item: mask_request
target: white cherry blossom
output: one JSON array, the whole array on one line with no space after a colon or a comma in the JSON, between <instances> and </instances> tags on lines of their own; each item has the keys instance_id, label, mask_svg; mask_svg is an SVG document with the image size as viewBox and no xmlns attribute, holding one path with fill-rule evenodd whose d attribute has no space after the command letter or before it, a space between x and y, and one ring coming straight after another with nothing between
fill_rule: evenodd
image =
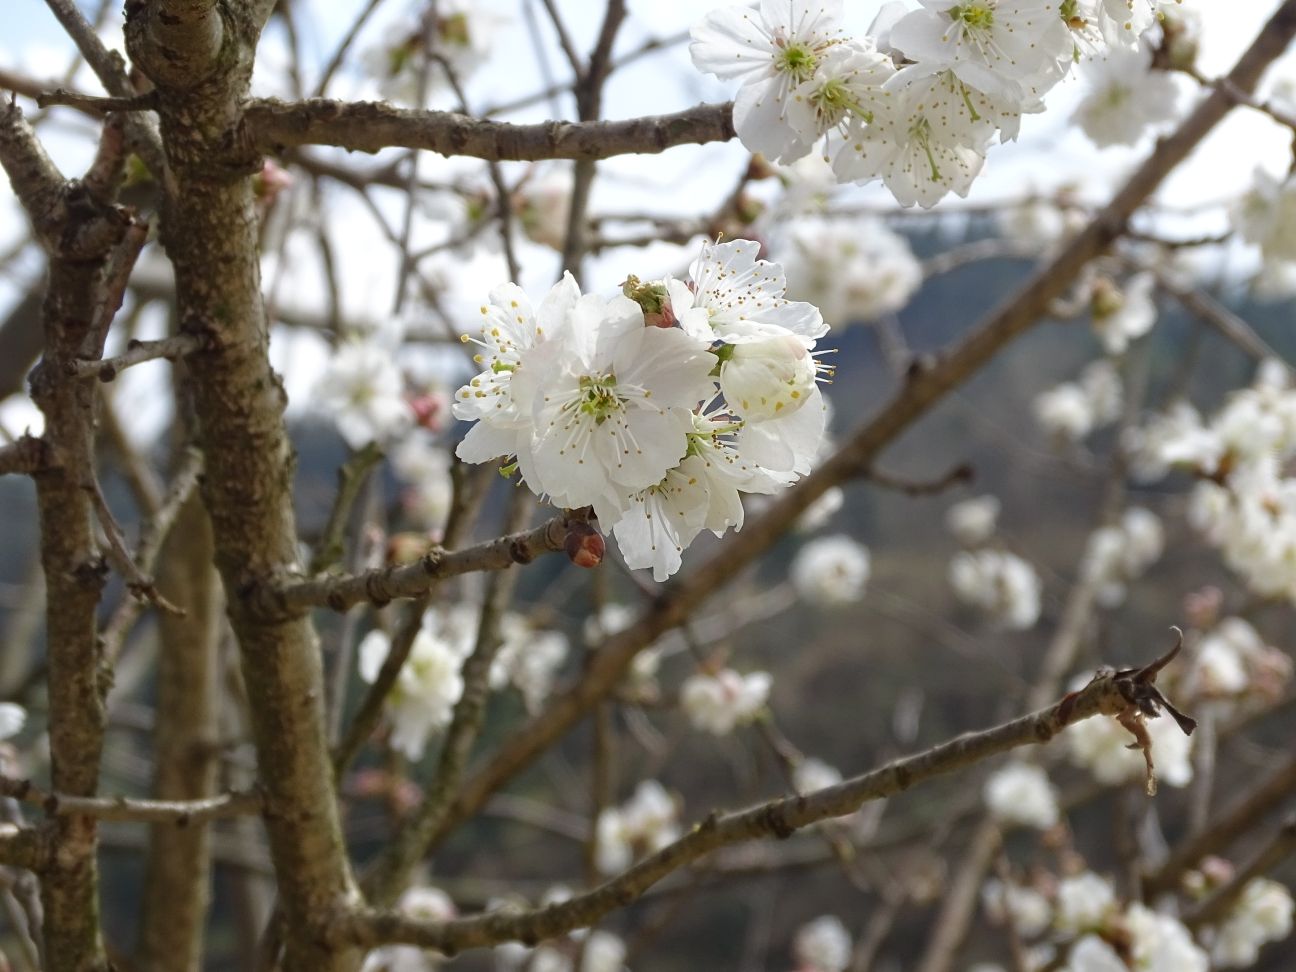
<instances>
[{"instance_id":1,"label":"white cherry blossom","mask_svg":"<svg viewBox=\"0 0 1296 972\"><path fill-rule=\"evenodd\" d=\"M566 328L568 318L581 294L574 278L568 273L553 287L535 310L521 288L511 282L492 289L488 303L479 307L482 319L479 344L483 350L474 359L485 368L456 393L453 412L457 419L475 422L456 450L458 456L468 462L484 462L499 456L529 453L534 423L530 399L518 403L513 396L513 377L522 369L524 357L529 351Z\"/></svg>"},{"instance_id":2,"label":"white cherry blossom","mask_svg":"<svg viewBox=\"0 0 1296 972\"><path fill-rule=\"evenodd\" d=\"M644 326L641 308L628 298L586 295L577 300L560 334L539 345L513 378L514 394L522 387L535 412L530 454L517 453L523 475L534 491L550 495L554 503L571 509L592 504L602 520L611 524L624 507L624 493L654 486L686 453L694 408L714 392L710 375L716 359L679 330Z\"/></svg>"},{"instance_id":3,"label":"white cherry blossom","mask_svg":"<svg viewBox=\"0 0 1296 972\"><path fill-rule=\"evenodd\" d=\"M718 341L734 344L793 333L809 348L829 330L819 310L811 304L786 299L786 277L780 265L759 259L760 243L739 239L724 243L705 242L701 253L690 266L690 284L670 278L666 283L673 313L682 329L708 348Z\"/></svg>"},{"instance_id":4,"label":"white cherry blossom","mask_svg":"<svg viewBox=\"0 0 1296 972\"><path fill-rule=\"evenodd\" d=\"M1002 823L1025 826L1045 830L1055 826L1060 818L1057 794L1044 769L1036 764L1014 761L999 769L987 779L983 789L984 801L992 816Z\"/></svg>"},{"instance_id":5,"label":"white cherry blossom","mask_svg":"<svg viewBox=\"0 0 1296 972\"><path fill-rule=\"evenodd\" d=\"M1117 910L1117 901L1111 882L1089 870L1063 879L1057 886L1055 924L1062 932L1077 933L1102 928Z\"/></svg>"},{"instance_id":6,"label":"white cherry blossom","mask_svg":"<svg viewBox=\"0 0 1296 972\"><path fill-rule=\"evenodd\" d=\"M851 936L842 921L834 915L823 915L802 926L796 933L793 944L794 954L804 972L844 972L850 963L852 951Z\"/></svg>"},{"instance_id":7,"label":"white cherry blossom","mask_svg":"<svg viewBox=\"0 0 1296 972\"><path fill-rule=\"evenodd\" d=\"M1173 121L1178 113L1179 91L1175 78L1166 72L1151 69L1151 49L1142 46L1133 49L1117 48L1110 50L1105 57L1093 61L1081 68L1088 82L1089 92L1076 110L1075 118L1080 127L1096 146L1133 145L1145 134Z\"/></svg>"},{"instance_id":8,"label":"white cherry blossom","mask_svg":"<svg viewBox=\"0 0 1296 972\"><path fill-rule=\"evenodd\" d=\"M722 79L741 79L742 85L735 98L734 127L744 146L773 160L790 161L807 153L820 128L814 106L796 91L813 79L832 48L843 41L841 0L762 0L759 10L738 6L720 7L709 12L691 28L690 53L696 68Z\"/></svg>"},{"instance_id":9,"label":"white cherry blossom","mask_svg":"<svg viewBox=\"0 0 1296 972\"><path fill-rule=\"evenodd\" d=\"M960 501L947 509L945 515L945 524L950 533L961 543L970 547L977 546L987 541L994 535L1001 506L999 499L991 494Z\"/></svg>"},{"instance_id":10,"label":"white cherry blossom","mask_svg":"<svg viewBox=\"0 0 1296 972\"><path fill-rule=\"evenodd\" d=\"M435 613L431 612L415 638L408 657L392 690L386 698L385 708L392 727L391 746L410 760L421 760L429 735L448 726L463 689L463 682L460 672L462 661L472 649L472 638L435 622ZM374 683L391 647L390 640L384 632L375 629L365 636L358 648L359 675L367 682Z\"/></svg>"},{"instance_id":11,"label":"white cherry blossom","mask_svg":"<svg viewBox=\"0 0 1296 972\"><path fill-rule=\"evenodd\" d=\"M1211 958L1217 968L1243 968L1253 965L1259 958L1260 949L1267 943L1282 940L1292 933L1294 908L1292 894L1284 885L1267 878L1257 878L1248 882L1227 916L1215 932L1210 943Z\"/></svg>"},{"instance_id":12,"label":"white cherry blossom","mask_svg":"<svg viewBox=\"0 0 1296 972\"><path fill-rule=\"evenodd\" d=\"M359 449L373 442L385 442L401 435L413 426L414 414L404 396L404 377L396 363L393 351L377 340L346 340L339 346L320 379L316 390L319 407L335 421L339 432L350 447Z\"/></svg>"},{"instance_id":13,"label":"white cherry blossom","mask_svg":"<svg viewBox=\"0 0 1296 972\"><path fill-rule=\"evenodd\" d=\"M680 691L680 705L695 729L719 736L727 735L737 726L752 722L766 706L773 678L766 672L753 672L745 675L727 668L711 674L699 673L690 676L683 684Z\"/></svg>"},{"instance_id":14,"label":"white cherry blossom","mask_svg":"<svg viewBox=\"0 0 1296 972\"><path fill-rule=\"evenodd\" d=\"M870 321L902 309L922 283L922 268L906 239L879 220L870 218L854 220L822 217L806 217L793 220L778 250L786 271L788 292L817 306L824 318L838 328L857 321Z\"/></svg>"},{"instance_id":15,"label":"white cherry blossom","mask_svg":"<svg viewBox=\"0 0 1296 972\"><path fill-rule=\"evenodd\" d=\"M811 541L799 550L792 563L790 571L792 582L798 594L813 605L830 607L855 603L863 594L870 572L870 557L866 548L846 535L834 535Z\"/></svg>"},{"instance_id":16,"label":"white cherry blossom","mask_svg":"<svg viewBox=\"0 0 1296 972\"><path fill-rule=\"evenodd\" d=\"M1072 41L1060 14L1060 0L920 0L922 7L899 20L890 30L890 43L918 63L950 68L961 81L986 94L1019 103L1038 98L1060 79L1063 66L1072 54Z\"/></svg>"},{"instance_id":17,"label":"white cherry blossom","mask_svg":"<svg viewBox=\"0 0 1296 972\"><path fill-rule=\"evenodd\" d=\"M1041 610L1039 577L1033 567L1020 557L1007 551L984 549L956 554L949 566L949 579L956 595L963 602L985 613L994 625L1010 630L1022 630L1032 627L1038 619Z\"/></svg>"},{"instance_id":18,"label":"white cherry blossom","mask_svg":"<svg viewBox=\"0 0 1296 972\"><path fill-rule=\"evenodd\" d=\"M951 191L965 197L984 163L986 147L996 131L992 121L975 110L968 101L959 101L944 75L919 64L903 68L884 87L893 97L879 102L870 120L853 119L846 139L832 159L839 180L865 183L880 178L902 206L920 205L928 209Z\"/></svg>"}]
</instances>

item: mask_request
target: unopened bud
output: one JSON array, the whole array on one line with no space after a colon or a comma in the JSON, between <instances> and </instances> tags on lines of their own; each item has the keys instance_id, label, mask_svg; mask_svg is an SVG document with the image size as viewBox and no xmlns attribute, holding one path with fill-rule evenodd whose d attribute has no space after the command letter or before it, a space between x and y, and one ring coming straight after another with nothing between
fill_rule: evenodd
<instances>
[{"instance_id":1,"label":"unopened bud","mask_svg":"<svg viewBox=\"0 0 1296 972\"><path fill-rule=\"evenodd\" d=\"M565 550L572 563L580 567L591 568L598 566L602 561L606 547L605 539L593 526L583 521L575 521L569 524L565 542Z\"/></svg>"},{"instance_id":2,"label":"unopened bud","mask_svg":"<svg viewBox=\"0 0 1296 972\"><path fill-rule=\"evenodd\" d=\"M667 328L673 327L677 322L665 283L661 281L642 282L636 275L629 275L622 285L622 291L625 296L639 304L643 311L646 325Z\"/></svg>"},{"instance_id":3,"label":"unopened bud","mask_svg":"<svg viewBox=\"0 0 1296 972\"><path fill-rule=\"evenodd\" d=\"M445 395L430 392L416 395L409 399L409 404L414 414L416 424L433 432L439 432L443 428L448 403Z\"/></svg>"}]
</instances>

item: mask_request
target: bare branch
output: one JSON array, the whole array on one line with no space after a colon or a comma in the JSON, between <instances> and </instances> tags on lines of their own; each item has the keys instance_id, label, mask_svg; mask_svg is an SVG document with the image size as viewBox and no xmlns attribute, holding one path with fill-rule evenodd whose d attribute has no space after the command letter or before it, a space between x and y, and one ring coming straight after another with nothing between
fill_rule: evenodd
<instances>
[{"instance_id":1,"label":"bare branch","mask_svg":"<svg viewBox=\"0 0 1296 972\"><path fill-rule=\"evenodd\" d=\"M259 613L268 617L290 615L312 607L327 607L338 612L366 601L382 606L395 599L416 597L425 593L438 581L464 573L503 569L513 565L530 563L538 556L563 550L569 526L588 519L588 510L561 514L530 530L505 536L451 553L438 547L414 563L371 570L360 574L295 582L277 586L265 586L249 595L248 604Z\"/></svg>"},{"instance_id":2,"label":"bare branch","mask_svg":"<svg viewBox=\"0 0 1296 972\"><path fill-rule=\"evenodd\" d=\"M80 378L97 377L101 382L113 381L122 370L134 365L163 358L172 361L205 347L205 342L201 337L191 334L182 334L166 338L146 341L132 340L123 354L108 359L77 361L73 363L73 374Z\"/></svg>"},{"instance_id":3,"label":"bare branch","mask_svg":"<svg viewBox=\"0 0 1296 972\"><path fill-rule=\"evenodd\" d=\"M46 0L47 6L76 45L82 56L111 95L118 97L128 97L134 95L124 61L120 53L108 50L89 21L84 16L74 0Z\"/></svg>"},{"instance_id":4,"label":"bare branch","mask_svg":"<svg viewBox=\"0 0 1296 972\"><path fill-rule=\"evenodd\" d=\"M390 903L404 887L420 859L420 851L450 806L485 718L490 691L489 678L492 664L503 642L499 629L513 591L516 572L500 572L490 575L483 601L476 642L472 653L462 666L463 690L457 703L441 749L434 778L421 803L411 814L408 823L383 851L384 862L373 871L383 882L382 887L365 888L370 897L382 903ZM514 529L524 525L535 504L529 492L515 491L511 497L507 527Z\"/></svg>"},{"instance_id":5,"label":"bare branch","mask_svg":"<svg viewBox=\"0 0 1296 972\"><path fill-rule=\"evenodd\" d=\"M40 107L63 106L72 107L91 116L103 115L112 112L134 112L155 110L157 98L153 92L126 97L106 97L89 95L61 88L37 94L35 100Z\"/></svg>"},{"instance_id":6,"label":"bare branch","mask_svg":"<svg viewBox=\"0 0 1296 972\"><path fill-rule=\"evenodd\" d=\"M376 152L387 147L402 147L489 160L598 159L629 153L656 154L678 145L726 141L734 137L731 104L701 105L675 113L620 121L580 122L548 122L531 125L519 125L472 118L453 113L396 108L384 103L347 103L317 99L294 103L263 99L250 102L245 110L243 139L258 150L273 151L310 144L333 145L355 151Z\"/></svg>"},{"instance_id":7,"label":"bare branch","mask_svg":"<svg viewBox=\"0 0 1296 972\"><path fill-rule=\"evenodd\" d=\"M594 890L549 907L519 912L503 911L442 923L417 920L400 914L364 910L325 918L320 931L341 941L370 946L388 942L404 942L449 953L515 940L530 944L588 926L610 911L627 906L660 880L719 847L764 838L782 838L820 821L853 813L866 802L889 797L935 777L969 766L993 755L1022 746L1047 742L1070 724L1098 714L1115 714L1126 704L1112 673L1096 677L1086 688L1046 708L991 729L963 735L918 754L896 760L879 769L804 796L783 797L740 812L709 817L680 839Z\"/></svg>"},{"instance_id":8,"label":"bare branch","mask_svg":"<svg viewBox=\"0 0 1296 972\"><path fill-rule=\"evenodd\" d=\"M0 475L11 474L20 474L31 475L41 470L49 460L48 452L42 439L28 435L24 435L16 441L0 447Z\"/></svg>"},{"instance_id":9,"label":"bare branch","mask_svg":"<svg viewBox=\"0 0 1296 972\"><path fill-rule=\"evenodd\" d=\"M0 162L9 177L14 193L28 214L39 236L48 248L51 235L61 220L61 205L66 181L44 150L20 109L14 102L0 104Z\"/></svg>"},{"instance_id":10,"label":"bare branch","mask_svg":"<svg viewBox=\"0 0 1296 972\"><path fill-rule=\"evenodd\" d=\"M260 813L262 806L261 794L248 792L238 793L233 792L196 800L148 800L121 796L101 797L86 797L45 791L28 781L0 775L0 794L40 807L51 817L76 816L123 822L171 823L179 826L235 816Z\"/></svg>"}]
</instances>

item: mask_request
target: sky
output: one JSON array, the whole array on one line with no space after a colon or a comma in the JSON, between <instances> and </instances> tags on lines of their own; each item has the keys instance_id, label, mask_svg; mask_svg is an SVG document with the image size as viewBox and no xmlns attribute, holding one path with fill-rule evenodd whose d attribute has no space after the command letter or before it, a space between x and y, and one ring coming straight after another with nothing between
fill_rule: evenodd
<instances>
[{"instance_id":1,"label":"sky","mask_svg":"<svg viewBox=\"0 0 1296 972\"><path fill-rule=\"evenodd\" d=\"M1082 77L1072 77L1051 92L1045 114L1025 117L1019 143L995 147L967 202L951 197L940 208L979 207L1074 183L1093 201L1100 201L1148 151L1150 139L1133 148L1095 149L1069 119L1086 86ZM676 148L657 156L623 157L601 164L591 211L646 212L687 216L714 209L746 164L746 152L737 143ZM1291 133L1253 111L1237 110L1165 183L1158 198L1178 207L1230 200L1245 190L1257 165L1281 176L1290 162ZM492 44L466 86L470 106L477 110L539 90L545 77L566 78L565 61L537 0L476 0L493 18ZM326 196L323 214L340 254L344 312L348 318L390 327L398 261L389 242L354 195L340 190ZM733 88L693 69L684 43L640 59L612 76L605 99L606 118L660 113L732 97ZM0 39L0 67L44 79L64 76L73 48L40 0L19 0L7 10L6 29ZM1200 8L1204 24L1200 69L1209 76L1225 72L1277 6L1277 0L1184 0ZM323 308L323 287L312 242L301 234L266 255L263 270L274 300L306 309ZM675 36L717 3L706 0L628 0L630 12L616 51L631 51L649 39ZM445 301L452 315L469 321L484 292L505 277L497 252L448 256L438 271L452 285ZM298 0L300 36L310 79L364 3ZM688 257L679 247L660 245L646 250L614 249L587 264L589 289L609 290L631 272L647 278L677 269ZM277 367L285 372L294 409L304 407L329 350L317 336L276 332L273 347ZM376 86L359 71L360 53L399 25L418 6L405 0L386 0L330 92L336 98L378 98ZM58 111L41 132L51 153L66 173L84 171L93 150L90 125L66 109ZM145 438L163 427L169 416L156 408L157 365L134 369L120 379L123 407L150 416L139 432ZM254 83L258 94L288 96L281 69L288 59L283 32L273 28L263 40ZM588 50L598 29L603 4L590 0L557 0L577 49ZM526 243L522 287L538 295L555 278L557 255ZM0 314L39 271L38 257L32 253L0 277ZM26 232L23 218L5 184L0 187L0 253ZM423 170L434 177L482 178L479 163L443 160L423 153ZM26 402L0 403L0 425L11 433L39 427L39 417ZM419 243L435 242L446 230L437 220L445 202L420 199ZM1173 228L1184 234L1225 230L1227 207L1218 207ZM571 115L571 99L565 97L506 116L513 121L543 121L555 107ZM848 31L865 31L881 0L848 3ZM852 190L848 199L886 207L891 198L879 185ZM121 47L119 2L107 2L106 42ZM1283 76L1296 79L1296 59L1290 55L1269 75L1261 91ZM379 202L391 225L400 225L402 201L394 197ZM85 91L100 91L89 70L80 69L74 83ZM362 169L374 160L337 153L339 159ZM143 336L159 333L164 322L155 314ZM1185 105L1200 94L1183 78ZM529 167L505 165L510 182ZM309 208L311 200L299 196L285 204ZM81 4L90 16L102 0Z\"/></svg>"}]
</instances>

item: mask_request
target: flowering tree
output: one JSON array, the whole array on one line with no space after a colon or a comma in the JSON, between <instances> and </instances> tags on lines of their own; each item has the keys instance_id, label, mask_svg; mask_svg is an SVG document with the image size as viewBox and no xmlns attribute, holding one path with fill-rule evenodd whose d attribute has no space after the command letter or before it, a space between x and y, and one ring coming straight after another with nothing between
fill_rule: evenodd
<instances>
[{"instance_id":1,"label":"flowering tree","mask_svg":"<svg viewBox=\"0 0 1296 972\"><path fill-rule=\"evenodd\" d=\"M477 104L476 70L513 26L500 11L448 0L415 5L378 37L379 0L363 5L326 59L306 55L305 2L130 0L121 19L46 0L78 53L62 83L32 65L1 65L0 158L28 227L4 257L17 272L40 257L43 271L0 329L7 407L0 471L34 486L39 566L9 616L0 873L11 967L69 972L112 969L416 970L436 967L616 970L685 954L683 966L867 968L1149 970L1289 966L1292 895L1273 876L1296 846L1296 828L1269 820L1296 792L1291 750L1251 781L1220 765L1263 744L1264 721L1286 702L1291 658L1261 635L1265 617L1296 597L1296 382L1254 326L1195 285L1181 254L1230 246L1261 252L1257 290L1280 296L1296 262L1296 182L1259 173L1220 234L1168 236L1172 203L1157 188L1235 108L1294 129L1284 96L1251 94L1296 34L1296 0L1284 0L1226 75L1198 69L1199 19L1190 5L1139 0L923 0L885 4L867 30L851 26L839 0L715 7L680 38L621 39L635 20L619 0L597 10L588 49L572 28L580 4L522 5L536 52L560 52L569 78L486 111ZM946 502L972 472L962 461L929 479L883 472L880 455L944 399L1015 353L1012 341L1046 319L1089 319L1088 360L1031 405L1058 469L1100 481L1102 498L1065 579L1042 572L998 520L1013 508L992 493ZM837 758L797 746L792 651L829 634L816 619L888 610L976 657L975 721L915 725L932 666L869 696L895 727L870 737L863 704L832 718ZM919 260L912 226L967 218L974 181L1078 70L1089 87L1069 117L1095 144L1144 146L1118 188L1091 199L1062 187L1013 199L970 235ZM855 899L771 934L768 913L705 959L663 935L682 915L810 865L837 872ZM738 140L737 180L707 209L620 211L594 192L615 161L685 150L701 158ZM932 281L973 262L1031 258L1020 286L936 356L914 349L897 315ZM1146 375L1161 299L1174 300L1251 360L1246 382L1204 412L1192 404L1190 351L1158 400ZM614 73L685 41L693 67L726 83L733 102L601 121ZM942 503L951 544L862 546L884 523L796 540L856 514L842 488L861 479L901 504ZM286 416L306 402L346 448L326 503L298 475ZM862 355L825 363L837 333L867 321L893 374L887 398L861 392ZM946 574L956 605L873 589L918 550L921 575ZM1194 573L1154 578L1171 533L1154 506L1191 526ZM1114 618L1173 586L1152 620L1163 642L1114 638ZM696 768L737 739L747 748L733 787ZM962 781L921 812L885 812L951 773ZM797 617L778 665L756 667L783 616ZM524 125L492 117L547 101L550 119ZM1116 825L1095 830L1087 808L1115 799ZM862 746L878 760L842 773L831 764ZM113 763L144 758L149 792ZM118 867L120 847L144 848L143 868ZM844 390L835 420L823 387L835 374ZM376 226L389 253L376 262L363 239ZM389 266L381 289L351 268ZM493 855L520 830L527 853Z\"/></svg>"}]
</instances>

